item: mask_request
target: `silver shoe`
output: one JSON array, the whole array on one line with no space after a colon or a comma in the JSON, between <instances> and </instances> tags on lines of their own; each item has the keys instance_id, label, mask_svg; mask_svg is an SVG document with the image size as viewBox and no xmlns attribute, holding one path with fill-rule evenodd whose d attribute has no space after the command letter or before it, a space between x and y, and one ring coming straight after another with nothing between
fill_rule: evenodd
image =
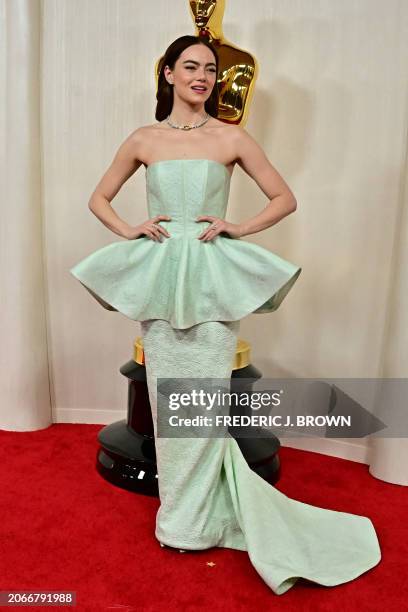
<instances>
[{"instance_id":1,"label":"silver shoe","mask_svg":"<svg viewBox=\"0 0 408 612\"><path fill-rule=\"evenodd\" d=\"M168 546L164 544L165 543L159 542L161 547L164 548ZM179 549L179 552L182 553L186 552L187 551L183 549Z\"/></svg>"}]
</instances>

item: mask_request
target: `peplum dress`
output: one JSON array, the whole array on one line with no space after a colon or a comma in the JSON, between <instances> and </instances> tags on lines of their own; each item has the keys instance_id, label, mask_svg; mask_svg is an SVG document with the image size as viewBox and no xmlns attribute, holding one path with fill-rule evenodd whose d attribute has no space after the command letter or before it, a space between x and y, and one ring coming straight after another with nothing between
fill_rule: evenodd
<instances>
[{"instance_id":1,"label":"peplum dress","mask_svg":"<svg viewBox=\"0 0 408 612\"><path fill-rule=\"evenodd\" d=\"M157 214L169 215L172 220L159 222L171 235L160 243L143 236L133 240L116 241L96 251L69 270L94 296L107 309L119 311L132 320L165 319L175 328L184 329L205 321L228 321L239 320L251 313L266 313L276 310L297 279L301 271L300 267L259 246L240 239L233 239L226 234L220 234L212 240L204 243L196 238L211 222L195 222L196 216L213 215L224 219L227 209L231 176L226 166L216 161L204 159L163 160L152 164L146 169L146 193L149 218Z\"/></svg>"},{"instance_id":2,"label":"peplum dress","mask_svg":"<svg viewBox=\"0 0 408 612\"><path fill-rule=\"evenodd\" d=\"M160 505L156 517L155 536L161 544L189 551L221 546L246 552L253 567L276 595L284 594L301 578L326 586L334 586L354 579L379 563L381 552L374 525L368 517L318 507L290 498L268 483L249 467L236 440L224 429L215 436L189 437L165 436L159 425L164 415L159 381L173 379L180 392L188 390L189 381L199 379L206 392L215 391L220 380L230 380L237 345L240 321L245 315L268 313L277 309L300 275L300 267L257 245L222 234L205 243L196 238L210 222L195 222L197 216L210 214L224 219L227 210L231 175L224 164L208 159L175 159L155 162L146 169L146 189L149 218L157 214L169 215L172 220L160 222L171 234L158 243L144 236L133 240L114 242L92 253L69 270L104 308L117 311L141 323L147 382L154 426Z\"/></svg>"}]
</instances>

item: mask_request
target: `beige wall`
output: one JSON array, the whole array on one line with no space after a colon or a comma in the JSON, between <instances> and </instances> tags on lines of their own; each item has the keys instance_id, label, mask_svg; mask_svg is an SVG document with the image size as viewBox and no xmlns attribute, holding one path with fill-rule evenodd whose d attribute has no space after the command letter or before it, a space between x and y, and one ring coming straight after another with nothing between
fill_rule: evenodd
<instances>
[{"instance_id":1,"label":"beige wall","mask_svg":"<svg viewBox=\"0 0 408 612\"><path fill-rule=\"evenodd\" d=\"M260 70L246 129L256 138L297 196L298 211L267 231L245 238L303 266L303 273L277 313L251 316L242 321L240 336L251 343L253 363L268 377L370 377L407 375L407 314L397 305L407 300L406 278L401 267L407 252L406 234L399 234L402 210L406 204L408 89L408 4L403 0L293 1L226 1L224 36L256 55ZM13 372L12 380L3 370L1 382L8 400L2 419L10 428L32 428L31 409L52 421L106 423L125 417L127 383L117 369L132 356L132 345L140 324L100 307L68 272L70 267L89 253L117 239L86 207L90 194L124 138L137 127L154 121L155 96L154 63L171 41L182 34L194 33L187 2L115 0L28 0L19 2L0 0L3 56L0 76L8 97L2 100L2 155L7 197L3 201L2 274L5 292L14 299L5 303L3 341ZM237 167L232 182L229 210L231 222L259 213L267 200L254 182ZM135 224L146 218L144 171L141 167L116 197L113 204L120 215ZM367 462L365 440L308 441L306 447ZM40 386L35 396L19 387L18 369L34 366L32 383ZM28 316L36 331L22 334ZM23 99L17 76L28 83ZM44 270L44 292L40 282Z\"/></svg>"}]
</instances>

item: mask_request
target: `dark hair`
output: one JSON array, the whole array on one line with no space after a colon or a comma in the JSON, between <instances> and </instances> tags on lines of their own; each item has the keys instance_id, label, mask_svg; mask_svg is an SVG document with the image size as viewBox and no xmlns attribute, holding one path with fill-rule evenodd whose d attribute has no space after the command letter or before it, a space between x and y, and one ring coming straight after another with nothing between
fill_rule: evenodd
<instances>
[{"instance_id":1,"label":"dark hair","mask_svg":"<svg viewBox=\"0 0 408 612\"><path fill-rule=\"evenodd\" d=\"M203 37L191 35L186 35L178 38L169 45L159 63L159 70L157 91L156 96L157 102L155 114L156 121L163 121L171 112L173 104L173 86L168 83L164 75L164 68L167 64L172 71L176 61L181 54L187 47L197 44L203 44L209 48L214 54L216 63L216 75L218 75L218 55L214 47L209 40ZM216 119L218 115L218 103L219 97L218 84L216 80L211 94L205 103L205 111Z\"/></svg>"}]
</instances>

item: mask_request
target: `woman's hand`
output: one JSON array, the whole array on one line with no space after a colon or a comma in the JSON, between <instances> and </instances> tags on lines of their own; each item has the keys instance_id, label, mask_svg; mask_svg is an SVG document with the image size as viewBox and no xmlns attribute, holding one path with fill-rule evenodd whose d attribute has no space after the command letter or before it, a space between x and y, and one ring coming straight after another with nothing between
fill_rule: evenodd
<instances>
[{"instance_id":1,"label":"woman's hand","mask_svg":"<svg viewBox=\"0 0 408 612\"><path fill-rule=\"evenodd\" d=\"M228 234L232 238L240 238L242 231L240 225L231 223L217 217L211 216L199 216L195 221L210 221L212 224L206 228L198 238L203 241L208 241L213 239L214 237L223 232Z\"/></svg>"},{"instance_id":2,"label":"woman's hand","mask_svg":"<svg viewBox=\"0 0 408 612\"><path fill-rule=\"evenodd\" d=\"M156 215L156 216L137 226L133 228L131 227L127 230L124 237L129 240L138 238L143 235L155 241L162 242L161 234L167 237L170 237L170 235L164 227L158 225L158 222L162 220L171 220L171 217L164 215Z\"/></svg>"}]
</instances>

